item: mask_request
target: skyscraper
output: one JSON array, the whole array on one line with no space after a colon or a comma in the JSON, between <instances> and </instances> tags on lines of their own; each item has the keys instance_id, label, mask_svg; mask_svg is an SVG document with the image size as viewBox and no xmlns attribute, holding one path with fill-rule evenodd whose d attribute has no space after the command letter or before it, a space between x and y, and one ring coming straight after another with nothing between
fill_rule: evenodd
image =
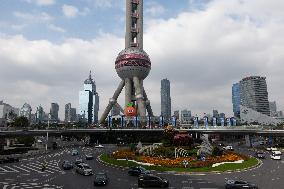
<instances>
[{"instance_id":1,"label":"skyscraper","mask_svg":"<svg viewBox=\"0 0 284 189\"><path fill-rule=\"evenodd\" d=\"M273 102L269 102L270 116L275 117L277 117L277 108L276 103L274 100Z\"/></svg>"},{"instance_id":2,"label":"skyscraper","mask_svg":"<svg viewBox=\"0 0 284 189\"><path fill-rule=\"evenodd\" d=\"M242 106L250 108L260 113L270 116L270 112L268 98L267 86L266 81L266 77L255 76L251 76L245 78L240 81L240 94L241 104Z\"/></svg>"},{"instance_id":3,"label":"skyscraper","mask_svg":"<svg viewBox=\"0 0 284 189\"><path fill-rule=\"evenodd\" d=\"M50 117L52 121L56 121L55 122L59 120L58 114L59 110L59 105L56 103L51 103L50 113Z\"/></svg>"},{"instance_id":4,"label":"skyscraper","mask_svg":"<svg viewBox=\"0 0 284 189\"><path fill-rule=\"evenodd\" d=\"M170 87L170 81L168 79L165 79L161 80L161 114L166 122L170 120L171 116L171 104Z\"/></svg>"},{"instance_id":5,"label":"skyscraper","mask_svg":"<svg viewBox=\"0 0 284 189\"><path fill-rule=\"evenodd\" d=\"M232 100L233 108L234 116L239 118L240 116L240 100L241 102L240 95L240 85L239 83L235 83L234 85L233 83L232 90Z\"/></svg>"},{"instance_id":6,"label":"skyscraper","mask_svg":"<svg viewBox=\"0 0 284 189\"><path fill-rule=\"evenodd\" d=\"M69 103L65 105L65 117L64 121L67 122L71 122L71 103Z\"/></svg>"},{"instance_id":7,"label":"skyscraper","mask_svg":"<svg viewBox=\"0 0 284 189\"><path fill-rule=\"evenodd\" d=\"M97 123L98 121L99 101L99 96L97 92L96 91L96 85L91 75L91 71L90 70L89 78L84 81L84 90L79 92L79 114L82 115L83 119L89 123Z\"/></svg>"},{"instance_id":8,"label":"skyscraper","mask_svg":"<svg viewBox=\"0 0 284 189\"><path fill-rule=\"evenodd\" d=\"M36 123L42 123L44 120L44 114L45 114L42 106L40 104L38 108L37 106L36 115Z\"/></svg>"}]
</instances>

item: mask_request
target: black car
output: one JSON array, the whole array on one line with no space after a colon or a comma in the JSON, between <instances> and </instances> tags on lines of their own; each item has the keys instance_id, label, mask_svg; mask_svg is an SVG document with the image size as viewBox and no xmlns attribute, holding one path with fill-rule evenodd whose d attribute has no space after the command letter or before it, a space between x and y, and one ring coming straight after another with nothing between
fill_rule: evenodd
<instances>
[{"instance_id":1,"label":"black car","mask_svg":"<svg viewBox=\"0 0 284 189\"><path fill-rule=\"evenodd\" d=\"M78 165L84 162L83 161L82 159L76 159L75 161L75 165Z\"/></svg>"},{"instance_id":2,"label":"black car","mask_svg":"<svg viewBox=\"0 0 284 189\"><path fill-rule=\"evenodd\" d=\"M263 152L259 151L260 152L256 152L255 157L261 159L265 159L265 154Z\"/></svg>"},{"instance_id":3,"label":"black car","mask_svg":"<svg viewBox=\"0 0 284 189\"><path fill-rule=\"evenodd\" d=\"M145 169L146 168L140 167L132 167L128 170L128 174L132 176L138 176L142 174L150 174L151 172L150 171Z\"/></svg>"},{"instance_id":4,"label":"black car","mask_svg":"<svg viewBox=\"0 0 284 189\"><path fill-rule=\"evenodd\" d=\"M93 177L95 177L94 184L95 186L100 185L106 185L108 183L109 179L106 173L98 173Z\"/></svg>"},{"instance_id":5,"label":"black car","mask_svg":"<svg viewBox=\"0 0 284 189\"><path fill-rule=\"evenodd\" d=\"M73 166L71 162L67 161L63 161L62 166L63 169L65 170L69 170L73 168Z\"/></svg>"},{"instance_id":6,"label":"black car","mask_svg":"<svg viewBox=\"0 0 284 189\"><path fill-rule=\"evenodd\" d=\"M238 181L232 180L227 180L225 184L225 188L228 189L244 189L242 188L251 189L258 189L258 187L254 184L250 183L246 181L242 181L236 180Z\"/></svg>"},{"instance_id":7,"label":"black car","mask_svg":"<svg viewBox=\"0 0 284 189\"><path fill-rule=\"evenodd\" d=\"M93 160L94 159L93 155L89 154L88 154L85 156L86 160Z\"/></svg>"},{"instance_id":8,"label":"black car","mask_svg":"<svg viewBox=\"0 0 284 189\"><path fill-rule=\"evenodd\" d=\"M164 188L169 186L169 181L167 179L157 176L149 174L142 174L144 175L140 175L138 179L138 187L162 187Z\"/></svg>"}]
</instances>

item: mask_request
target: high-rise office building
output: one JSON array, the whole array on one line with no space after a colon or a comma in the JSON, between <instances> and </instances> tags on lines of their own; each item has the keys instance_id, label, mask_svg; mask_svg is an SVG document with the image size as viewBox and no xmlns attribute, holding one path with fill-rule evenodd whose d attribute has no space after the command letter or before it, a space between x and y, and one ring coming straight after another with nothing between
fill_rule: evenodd
<instances>
[{"instance_id":1,"label":"high-rise office building","mask_svg":"<svg viewBox=\"0 0 284 189\"><path fill-rule=\"evenodd\" d=\"M6 126L8 122L12 122L19 114L19 109L17 108L15 108L8 104L3 102L4 101L0 101L0 126Z\"/></svg>"},{"instance_id":2,"label":"high-rise office building","mask_svg":"<svg viewBox=\"0 0 284 189\"><path fill-rule=\"evenodd\" d=\"M240 117L240 105L241 101L240 94L240 83L235 83L234 85L233 83L232 90L232 96L233 112L235 117Z\"/></svg>"},{"instance_id":3,"label":"high-rise office building","mask_svg":"<svg viewBox=\"0 0 284 189\"><path fill-rule=\"evenodd\" d=\"M29 104L25 103L24 104L20 110L20 116L22 116L26 117L29 121L31 124L31 119L32 113L31 115L32 110L31 106Z\"/></svg>"},{"instance_id":4,"label":"high-rise office building","mask_svg":"<svg viewBox=\"0 0 284 189\"><path fill-rule=\"evenodd\" d=\"M43 123L45 114L42 106L40 104L38 108L37 106L36 115L36 123Z\"/></svg>"},{"instance_id":5,"label":"high-rise office building","mask_svg":"<svg viewBox=\"0 0 284 189\"><path fill-rule=\"evenodd\" d=\"M180 115L179 110L175 110L174 113L175 118L178 120L180 119Z\"/></svg>"},{"instance_id":6,"label":"high-rise office building","mask_svg":"<svg viewBox=\"0 0 284 189\"><path fill-rule=\"evenodd\" d=\"M111 113L112 116L116 116L120 115L121 109L119 108L121 108L117 102L112 108Z\"/></svg>"},{"instance_id":7,"label":"high-rise office building","mask_svg":"<svg viewBox=\"0 0 284 189\"><path fill-rule=\"evenodd\" d=\"M69 103L65 105L65 117L64 121L67 122L71 122L71 103Z\"/></svg>"},{"instance_id":8,"label":"high-rise office building","mask_svg":"<svg viewBox=\"0 0 284 189\"><path fill-rule=\"evenodd\" d=\"M83 119L89 123L97 123L98 121L99 101L99 96L97 92L96 91L96 85L91 75L91 71L90 70L89 78L84 81L84 90L79 92L79 113L83 118Z\"/></svg>"},{"instance_id":9,"label":"high-rise office building","mask_svg":"<svg viewBox=\"0 0 284 189\"><path fill-rule=\"evenodd\" d=\"M241 105L245 107L251 108L251 109L263 114L270 116L270 112L268 98L267 86L265 77L255 76L250 76L252 77L247 77L241 80L240 83L240 93Z\"/></svg>"},{"instance_id":10,"label":"high-rise office building","mask_svg":"<svg viewBox=\"0 0 284 189\"><path fill-rule=\"evenodd\" d=\"M189 124L191 120L192 115L191 117L191 111L189 110L181 110L180 116L181 118L180 119L180 123L183 124Z\"/></svg>"},{"instance_id":11,"label":"high-rise office building","mask_svg":"<svg viewBox=\"0 0 284 189\"><path fill-rule=\"evenodd\" d=\"M53 121L57 122L59 119L58 115L59 109L59 105L56 103L51 103L50 114L50 119Z\"/></svg>"},{"instance_id":12,"label":"high-rise office building","mask_svg":"<svg viewBox=\"0 0 284 189\"><path fill-rule=\"evenodd\" d=\"M170 87L170 81L168 79L165 79L161 80L161 114L164 118L165 122L168 122L170 120L171 116L171 104Z\"/></svg>"},{"instance_id":13,"label":"high-rise office building","mask_svg":"<svg viewBox=\"0 0 284 189\"><path fill-rule=\"evenodd\" d=\"M71 108L70 111L70 121L72 122L76 122L77 119L76 108Z\"/></svg>"},{"instance_id":14,"label":"high-rise office building","mask_svg":"<svg viewBox=\"0 0 284 189\"><path fill-rule=\"evenodd\" d=\"M218 110L213 110L213 117L214 117L218 118L219 116Z\"/></svg>"},{"instance_id":15,"label":"high-rise office building","mask_svg":"<svg viewBox=\"0 0 284 189\"><path fill-rule=\"evenodd\" d=\"M277 108L276 103L274 100L273 102L269 102L270 116L273 117L277 117Z\"/></svg>"}]
</instances>

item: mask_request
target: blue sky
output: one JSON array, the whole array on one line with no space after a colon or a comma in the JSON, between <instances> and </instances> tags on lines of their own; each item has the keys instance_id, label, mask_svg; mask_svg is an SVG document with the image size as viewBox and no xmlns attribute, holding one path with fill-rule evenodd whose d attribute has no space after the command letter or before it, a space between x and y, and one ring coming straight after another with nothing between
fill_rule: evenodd
<instances>
[{"instance_id":1,"label":"blue sky","mask_svg":"<svg viewBox=\"0 0 284 189\"><path fill-rule=\"evenodd\" d=\"M92 39L101 34L102 33L112 33L120 36L124 36L124 14L125 12L123 0L56 0L6 0L1 3L0 10L0 25L2 33L10 35L22 34L27 38L31 40L46 39L54 41L54 42L61 41L66 38L73 38ZM170 0L149 0L144 3L145 9L145 24L150 19L165 19L176 16L181 11L193 9L198 9L202 7L206 1ZM66 8L66 12L64 13L64 7Z\"/></svg>"},{"instance_id":2,"label":"blue sky","mask_svg":"<svg viewBox=\"0 0 284 189\"><path fill-rule=\"evenodd\" d=\"M155 115L160 115L160 80L167 77L171 82L172 110L190 109L195 114L201 115L205 112L212 113L213 108L232 116L231 86L245 77L252 75L266 76L269 96L269 101L276 101L278 110L284 110L283 86L284 74L284 35L284 0L252 0L246 1L230 0L144 0L144 49L150 56L152 63L151 72L144 82L145 88L151 101ZM78 93L83 87L83 83L91 69L97 84L97 89L100 96L100 113L105 108L120 80L114 69L114 62L117 55L124 48L125 8L125 0L2 0L0 4L0 100L20 108L25 102L30 103L34 111L40 103L48 113L52 101L60 104L60 114L63 118L65 104L71 102L73 107L78 107ZM124 94L118 100L122 106Z\"/></svg>"}]
</instances>

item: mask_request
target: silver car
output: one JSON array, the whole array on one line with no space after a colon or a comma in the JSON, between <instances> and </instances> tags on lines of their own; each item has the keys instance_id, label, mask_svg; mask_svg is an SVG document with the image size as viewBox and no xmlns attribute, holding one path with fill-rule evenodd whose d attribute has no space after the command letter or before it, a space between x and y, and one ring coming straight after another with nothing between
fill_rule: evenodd
<instances>
[{"instance_id":1,"label":"silver car","mask_svg":"<svg viewBox=\"0 0 284 189\"><path fill-rule=\"evenodd\" d=\"M93 173L92 169L88 164L82 163L80 165L79 163L76 167L76 172L80 174L85 176L92 175L93 175Z\"/></svg>"}]
</instances>

